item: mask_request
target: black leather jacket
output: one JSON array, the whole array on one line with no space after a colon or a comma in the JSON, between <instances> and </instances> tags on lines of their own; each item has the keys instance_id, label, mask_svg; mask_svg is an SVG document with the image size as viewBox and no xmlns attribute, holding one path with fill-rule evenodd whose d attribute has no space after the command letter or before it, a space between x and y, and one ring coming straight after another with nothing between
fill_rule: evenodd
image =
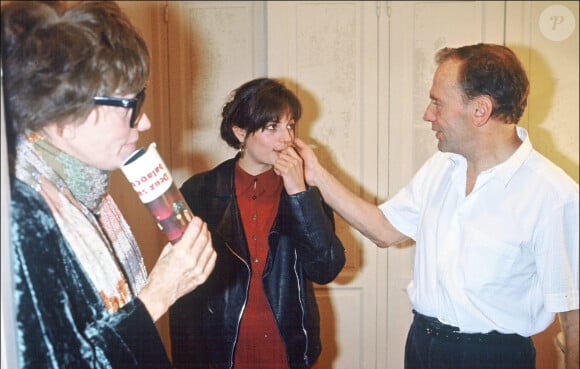
<instances>
[{"instance_id":1,"label":"black leather jacket","mask_svg":"<svg viewBox=\"0 0 580 369\"><path fill-rule=\"evenodd\" d=\"M185 182L181 190L193 213L207 222L218 257L216 266L207 282L176 302L170 309L170 329L173 361L175 368L232 368L240 321L247 299L251 264L235 194L234 181L235 159L230 159L208 172L195 175ZM309 368L316 360L321 352L319 316L312 283L324 284L330 282L339 274L345 263L344 247L335 234L333 211L323 202L319 190L311 186L307 191L290 196L283 190L277 215L268 236L269 251L262 279L264 289L286 349L290 368Z\"/></svg>"}]
</instances>

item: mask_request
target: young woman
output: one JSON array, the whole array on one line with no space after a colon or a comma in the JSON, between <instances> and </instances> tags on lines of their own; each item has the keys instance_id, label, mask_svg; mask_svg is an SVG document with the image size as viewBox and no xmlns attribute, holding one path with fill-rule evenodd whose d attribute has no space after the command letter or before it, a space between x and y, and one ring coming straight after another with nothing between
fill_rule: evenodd
<instances>
[{"instance_id":1,"label":"young woman","mask_svg":"<svg viewBox=\"0 0 580 369\"><path fill-rule=\"evenodd\" d=\"M222 113L221 136L228 145L239 150L238 154L210 171L195 175L185 182L181 190L192 211L207 222L218 257L216 268L205 285L181 299L170 309L170 326L174 364L178 368L228 368L245 369L312 368L320 354L319 317L312 282L322 284L331 282L341 270L345 261L344 248L335 234L333 213L323 201L318 190L305 185L302 160L293 147L295 127L301 115L301 104L293 93L275 80L263 78L247 82L234 91L231 100L225 104Z\"/></svg>"},{"instance_id":2,"label":"young woman","mask_svg":"<svg viewBox=\"0 0 580 369\"><path fill-rule=\"evenodd\" d=\"M144 88L149 74L149 55L144 42L114 2L83 2L61 12L45 3L27 2L11 2L2 6L2 64L6 111L13 164L11 179L10 233L16 317L17 359L20 368L156 368L171 368L170 362L154 324L175 300L205 281L213 268L216 256L207 227L199 218L194 218L180 242L173 246L167 245L148 277L138 247L128 225L107 191L111 171L118 168L134 150L140 132L150 128L151 122L141 110L145 96Z\"/></svg>"}]
</instances>

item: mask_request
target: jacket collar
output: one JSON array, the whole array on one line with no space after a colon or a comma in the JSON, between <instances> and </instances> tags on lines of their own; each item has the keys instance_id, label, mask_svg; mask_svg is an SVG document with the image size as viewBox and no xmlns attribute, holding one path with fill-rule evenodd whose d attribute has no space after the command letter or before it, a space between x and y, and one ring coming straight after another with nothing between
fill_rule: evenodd
<instances>
[{"instance_id":1,"label":"jacket collar","mask_svg":"<svg viewBox=\"0 0 580 369\"><path fill-rule=\"evenodd\" d=\"M225 161L216 167L212 172L208 182L210 188L209 195L215 197L215 201L220 202L221 217L216 224L216 228L214 232L225 242L227 247L234 253L247 262L249 261L249 256L239 210L236 200L234 177L236 163L239 155L233 158Z\"/></svg>"},{"instance_id":2,"label":"jacket collar","mask_svg":"<svg viewBox=\"0 0 580 369\"><path fill-rule=\"evenodd\" d=\"M225 161L219 165L212 171L212 175L208 180L211 189L210 193L218 201L222 202L220 207L222 210L221 218L216 224L215 232L227 245L233 252L248 262L249 256L247 249L246 240L241 221L240 211L236 202L234 177L236 162L240 154L233 158ZM285 206L284 199L286 195L285 189L282 189L282 199L281 197L278 213L275 218L272 230L276 231L281 221L280 217L285 213L281 209Z\"/></svg>"}]
</instances>

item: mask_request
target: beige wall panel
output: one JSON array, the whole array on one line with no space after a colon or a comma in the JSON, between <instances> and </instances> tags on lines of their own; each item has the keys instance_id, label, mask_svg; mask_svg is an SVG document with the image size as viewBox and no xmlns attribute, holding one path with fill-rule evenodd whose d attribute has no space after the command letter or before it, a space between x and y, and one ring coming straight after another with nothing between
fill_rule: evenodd
<instances>
[{"instance_id":1,"label":"beige wall panel","mask_svg":"<svg viewBox=\"0 0 580 369\"><path fill-rule=\"evenodd\" d=\"M318 290L316 294L321 316L322 355L319 359L319 369L332 368L362 368L363 359L360 356L360 350L351 348L357 348L361 342L365 342L363 336L364 332L358 325L353 327L352 320L359 320L364 312L363 307L364 302L363 295L363 290L359 288L344 288L331 290L323 289Z\"/></svg>"},{"instance_id":2,"label":"beige wall panel","mask_svg":"<svg viewBox=\"0 0 580 369\"><path fill-rule=\"evenodd\" d=\"M219 131L221 120L221 110L231 90L256 77L265 75L264 63L265 37L263 28L264 20L264 3L248 1L220 2L205 1L195 2L168 2L169 12L169 49L171 126L172 167L176 183L180 184L194 173L210 169L220 162L235 155L235 151L227 146L220 138Z\"/></svg>"},{"instance_id":3,"label":"beige wall panel","mask_svg":"<svg viewBox=\"0 0 580 369\"><path fill-rule=\"evenodd\" d=\"M580 121L578 104L579 96L579 3L575 1L533 1L526 4L530 14L529 20L519 25L526 28L521 32L530 38L520 40L512 39L514 48L525 58L529 58L527 68L531 85L526 124L533 143L536 149L563 169L577 182L579 181L579 133ZM512 27L518 27L516 22Z\"/></svg>"}]
</instances>

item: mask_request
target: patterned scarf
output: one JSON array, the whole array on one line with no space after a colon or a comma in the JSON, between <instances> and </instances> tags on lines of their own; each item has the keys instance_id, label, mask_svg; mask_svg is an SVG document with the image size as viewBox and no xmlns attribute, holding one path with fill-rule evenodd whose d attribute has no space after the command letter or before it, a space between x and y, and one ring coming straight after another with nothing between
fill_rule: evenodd
<instances>
[{"instance_id":1,"label":"patterned scarf","mask_svg":"<svg viewBox=\"0 0 580 369\"><path fill-rule=\"evenodd\" d=\"M147 274L140 251L130 229L112 198L107 192L110 177L110 173L87 165L58 149L38 134L34 133L24 137L18 137L16 147L16 177L37 190L47 203L63 235L70 245L102 299L108 311L115 312L129 301L140 291L146 280Z\"/></svg>"}]
</instances>

